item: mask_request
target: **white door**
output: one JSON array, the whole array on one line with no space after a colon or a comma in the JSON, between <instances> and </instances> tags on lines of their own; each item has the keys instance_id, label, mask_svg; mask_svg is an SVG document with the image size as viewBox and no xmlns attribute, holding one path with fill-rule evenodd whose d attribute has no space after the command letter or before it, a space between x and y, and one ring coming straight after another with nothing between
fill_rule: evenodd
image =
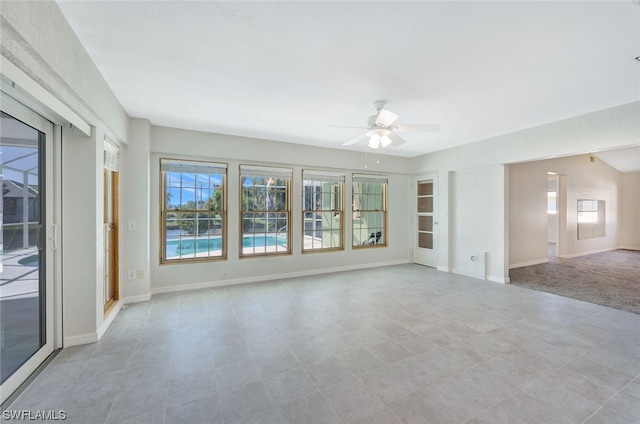
<instances>
[{"instance_id":1,"label":"white door","mask_svg":"<svg viewBox=\"0 0 640 424\"><path fill-rule=\"evenodd\" d=\"M0 329L0 368L1 372L0 401L5 401L18 386L53 352L56 341L54 274L57 228L54 224L55 199L54 166L55 145L53 124L2 93L0 97L1 103L0 146L0 183L4 189L0 206Z\"/></svg>"},{"instance_id":2,"label":"white door","mask_svg":"<svg viewBox=\"0 0 640 424\"><path fill-rule=\"evenodd\" d=\"M414 263L425 265L431 267L437 267L438 225L437 216L437 193L438 183L437 172L416 177L413 184L414 209L413 230L414 235L413 258Z\"/></svg>"}]
</instances>

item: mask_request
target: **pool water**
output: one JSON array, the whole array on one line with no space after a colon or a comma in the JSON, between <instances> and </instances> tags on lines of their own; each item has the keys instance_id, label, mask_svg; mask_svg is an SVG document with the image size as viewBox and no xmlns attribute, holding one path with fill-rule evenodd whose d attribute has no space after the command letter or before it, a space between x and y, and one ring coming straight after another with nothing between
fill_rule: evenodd
<instances>
[{"instance_id":1,"label":"pool water","mask_svg":"<svg viewBox=\"0 0 640 424\"><path fill-rule=\"evenodd\" d=\"M166 243L166 257L169 258L190 255L197 253L205 253L211 251L222 251L222 239L218 237L213 238L201 239L168 240ZM253 235L243 236L243 248L253 248L268 247L278 245L284 247L288 246L286 237L279 238L275 236Z\"/></svg>"}]
</instances>

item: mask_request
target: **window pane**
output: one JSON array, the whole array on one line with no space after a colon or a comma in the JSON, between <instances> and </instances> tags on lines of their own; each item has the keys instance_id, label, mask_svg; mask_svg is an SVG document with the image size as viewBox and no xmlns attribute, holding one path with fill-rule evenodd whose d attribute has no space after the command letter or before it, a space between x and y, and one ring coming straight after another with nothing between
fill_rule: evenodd
<instances>
[{"instance_id":1,"label":"window pane","mask_svg":"<svg viewBox=\"0 0 640 424\"><path fill-rule=\"evenodd\" d=\"M386 215L386 197L387 184L380 182L380 177L370 182L360 176L353 184L353 194L352 205L354 212L352 223L353 227L352 235L353 239L352 242L354 246L386 245L385 229Z\"/></svg>"},{"instance_id":2,"label":"window pane","mask_svg":"<svg viewBox=\"0 0 640 424\"><path fill-rule=\"evenodd\" d=\"M431 216L420 216L418 217L419 221L419 231L423 231L432 232L433 230L433 217Z\"/></svg>"},{"instance_id":3,"label":"window pane","mask_svg":"<svg viewBox=\"0 0 640 424\"><path fill-rule=\"evenodd\" d=\"M433 234L431 233L419 233L419 238L418 243L420 248L424 248L431 249L433 248Z\"/></svg>"},{"instance_id":4,"label":"window pane","mask_svg":"<svg viewBox=\"0 0 640 424\"><path fill-rule=\"evenodd\" d=\"M418 183L418 196L433 195L433 183L431 182L422 182Z\"/></svg>"},{"instance_id":5,"label":"window pane","mask_svg":"<svg viewBox=\"0 0 640 424\"><path fill-rule=\"evenodd\" d=\"M226 165L187 161L173 162L169 160L162 160L161 165L164 183L165 203L161 212L164 217L162 228L164 245L162 262L192 259L223 258L225 254L223 235L224 235L225 215L223 200L226 174ZM179 172L182 167L185 171Z\"/></svg>"},{"instance_id":6,"label":"window pane","mask_svg":"<svg viewBox=\"0 0 640 424\"><path fill-rule=\"evenodd\" d=\"M422 197L418 198L418 212L428 213L432 213L433 211L433 198L431 197Z\"/></svg>"},{"instance_id":7,"label":"window pane","mask_svg":"<svg viewBox=\"0 0 640 424\"><path fill-rule=\"evenodd\" d=\"M327 174L327 180L321 179L325 176L310 171L314 178L310 179L305 178L306 172L303 172L303 197L302 201L303 243L303 251L320 251L324 249L331 249L342 248L341 237L333 237L334 233L341 234L342 230L340 216L340 210L342 206L342 190L343 184L335 181L345 178L344 176Z\"/></svg>"},{"instance_id":8,"label":"window pane","mask_svg":"<svg viewBox=\"0 0 640 424\"><path fill-rule=\"evenodd\" d=\"M285 253L290 251L288 244L289 230L288 220L289 214L288 190L289 178L283 178L273 175L258 175L263 169L256 169L256 167L241 166L242 204L241 216L242 244L242 255ZM283 169L282 174L290 173L293 171ZM273 167L268 169L277 173Z\"/></svg>"}]
</instances>

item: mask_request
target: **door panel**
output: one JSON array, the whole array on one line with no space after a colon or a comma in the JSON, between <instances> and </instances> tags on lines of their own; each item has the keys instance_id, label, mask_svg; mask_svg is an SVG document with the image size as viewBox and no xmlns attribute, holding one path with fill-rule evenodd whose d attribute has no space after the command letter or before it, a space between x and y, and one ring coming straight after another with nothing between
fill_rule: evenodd
<instances>
[{"instance_id":1,"label":"door panel","mask_svg":"<svg viewBox=\"0 0 640 424\"><path fill-rule=\"evenodd\" d=\"M54 349L54 312L53 271L56 230L53 219L53 124L14 101L3 97L0 130L0 181L4 190L0 206L0 257L0 372L1 376L0 401L4 401L40 364Z\"/></svg>"},{"instance_id":2,"label":"door panel","mask_svg":"<svg viewBox=\"0 0 640 424\"><path fill-rule=\"evenodd\" d=\"M415 204L414 233L413 262L432 267L437 267L437 240L438 236L437 231L437 173L420 176L414 179L414 195L416 199Z\"/></svg>"},{"instance_id":3,"label":"door panel","mask_svg":"<svg viewBox=\"0 0 640 424\"><path fill-rule=\"evenodd\" d=\"M104 254L103 285L104 313L106 314L119 298L118 281L118 199L118 172L105 168L104 171L104 221L103 225L104 235Z\"/></svg>"}]
</instances>

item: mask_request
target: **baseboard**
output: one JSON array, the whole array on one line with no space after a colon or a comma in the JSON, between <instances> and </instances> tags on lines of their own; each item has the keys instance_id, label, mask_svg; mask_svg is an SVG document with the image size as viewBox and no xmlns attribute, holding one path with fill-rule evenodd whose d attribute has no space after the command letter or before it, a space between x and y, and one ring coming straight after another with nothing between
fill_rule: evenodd
<instances>
[{"instance_id":1,"label":"baseboard","mask_svg":"<svg viewBox=\"0 0 640 424\"><path fill-rule=\"evenodd\" d=\"M487 276L487 280L498 283L505 284L510 283L510 279L508 278L489 275Z\"/></svg>"},{"instance_id":2,"label":"baseboard","mask_svg":"<svg viewBox=\"0 0 640 424\"><path fill-rule=\"evenodd\" d=\"M97 336L98 340L100 340L106 332L110 326L116 318L125 303L124 299L119 299L115 304L110 310L108 314L105 318L103 322L98 329Z\"/></svg>"},{"instance_id":3,"label":"baseboard","mask_svg":"<svg viewBox=\"0 0 640 424\"><path fill-rule=\"evenodd\" d=\"M510 282L509 278L502 277L491 275L487 275L485 279L480 278L473 273L472 271L468 271L459 269L452 269L451 272L460 275L480 280L481 281L490 281L505 284Z\"/></svg>"},{"instance_id":4,"label":"baseboard","mask_svg":"<svg viewBox=\"0 0 640 424\"><path fill-rule=\"evenodd\" d=\"M567 255L556 255L560 258L564 258L566 259L573 258L590 255L593 254L602 253L617 250L622 248L619 247L614 247L610 248L602 249L592 251L576 253Z\"/></svg>"},{"instance_id":5,"label":"baseboard","mask_svg":"<svg viewBox=\"0 0 640 424\"><path fill-rule=\"evenodd\" d=\"M92 333L88 333L74 336L64 337L63 342L63 346L66 348L74 346L82 345L87 344L94 343L98 341L98 335L96 331Z\"/></svg>"},{"instance_id":6,"label":"baseboard","mask_svg":"<svg viewBox=\"0 0 640 424\"><path fill-rule=\"evenodd\" d=\"M128 296L124 298L124 302L125 304L138 303L148 301L151 299L151 292L141 295L132 296Z\"/></svg>"},{"instance_id":7,"label":"baseboard","mask_svg":"<svg viewBox=\"0 0 640 424\"><path fill-rule=\"evenodd\" d=\"M373 264L362 264L304 271L278 274L273 274L262 276L256 276L233 279L222 280L187 284L152 288L151 294L156 294L199 289L221 287L242 284L271 281L275 280L302 277L323 274L381 267L387 266L400 265L409 263L411 262L407 259L393 261L377 262Z\"/></svg>"},{"instance_id":8,"label":"baseboard","mask_svg":"<svg viewBox=\"0 0 640 424\"><path fill-rule=\"evenodd\" d=\"M627 250L636 251L640 251L640 247L617 247L616 250Z\"/></svg>"},{"instance_id":9,"label":"baseboard","mask_svg":"<svg viewBox=\"0 0 640 424\"><path fill-rule=\"evenodd\" d=\"M441 266L439 265L435 268L439 271L445 272L449 272L451 271L449 267Z\"/></svg>"},{"instance_id":10,"label":"baseboard","mask_svg":"<svg viewBox=\"0 0 640 424\"><path fill-rule=\"evenodd\" d=\"M472 271L462 270L463 269L452 268L450 272L460 275L472 278L479 279L478 277L474 275Z\"/></svg>"},{"instance_id":11,"label":"baseboard","mask_svg":"<svg viewBox=\"0 0 640 424\"><path fill-rule=\"evenodd\" d=\"M515 264L509 265L509 269L519 268L522 267L536 265L550 262L548 258L544 258L546 259L542 259L531 261L523 262Z\"/></svg>"}]
</instances>

